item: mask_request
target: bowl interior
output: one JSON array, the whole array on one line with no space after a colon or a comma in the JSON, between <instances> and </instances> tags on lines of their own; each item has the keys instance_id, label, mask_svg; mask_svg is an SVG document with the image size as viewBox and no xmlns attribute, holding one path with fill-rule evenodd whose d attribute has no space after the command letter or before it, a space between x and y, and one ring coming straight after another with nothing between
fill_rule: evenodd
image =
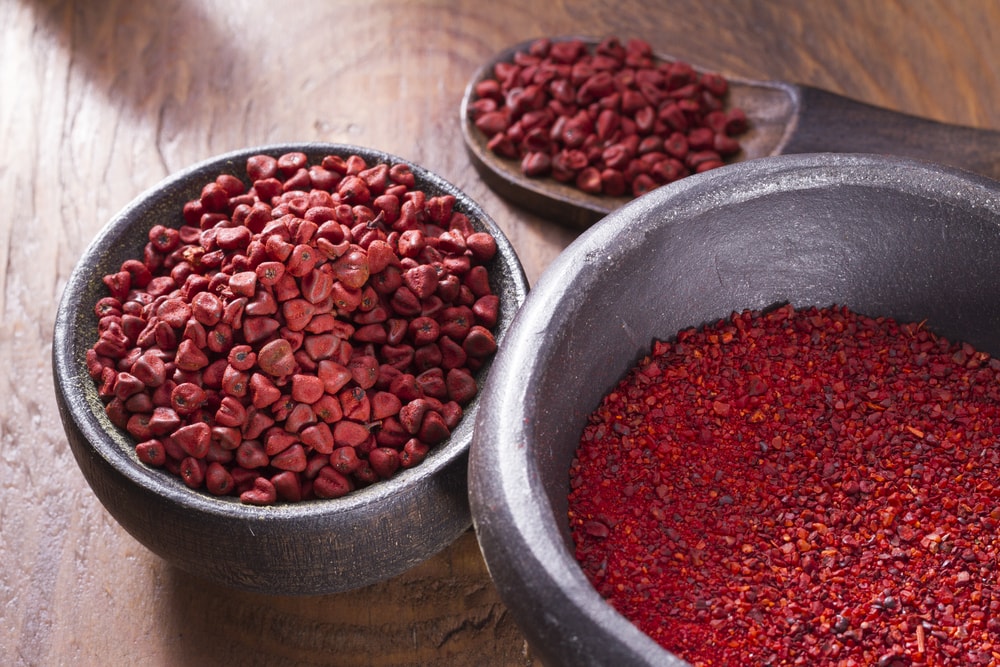
<instances>
[{"instance_id":1,"label":"bowl interior","mask_svg":"<svg viewBox=\"0 0 1000 667\"><path fill-rule=\"evenodd\" d=\"M224 172L245 178L246 158L256 154L280 155L294 150L306 153L312 165L327 155L361 155L370 166L380 162L408 164L426 195L451 194L456 197L455 210L467 213L476 229L488 231L497 239L498 251L490 266L491 286L502 302L495 332L499 342L527 291L527 282L514 250L491 218L470 198L435 174L398 157L363 147L317 143L262 146L219 156L179 172L138 197L101 230L82 257L69 280L57 314L52 358L59 406L72 449L87 480L109 512L141 543L179 567L237 587L273 593L325 593L357 587L394 575L439 551L470 526L465 474L467 454L479 398L467 405L462 421L447 440L434 448L424 462L389 479L335 500L319 500L262 507L242 505L238 498L219 498L187 488L179 478L139 463L130 437L110 423L85 364L85 353L95 340L97 321L92 305L107 293L100 278L117 270L125 259L141 257L150 227L159 224L176 227L183 222L180 213L184 203L199 196L202 186ZM489 372L489 362L476 374L480 386Z\"/></svg>"},{"instance_id":2,"label":"bowl interior","mask_svg":"<svg viewBox=\"0 0 1000 667\"><path fill-rule=\"evenodd\" d=\"M474 521L489 569L536 651L552 664L684 664L667 654L604 603L575 563L567 518L568 470L586 419L616 382L649 350L653 339L670 337L680 329L710 322L747 308L760 309L787 301L796 306L841 304L863 313L921 322L935 332L994 354L1000 353L1000 300L995 269L1000 265L1000 183L920 163L869 156L816 156L768 158L730 166L662 188L626 206L581 236L541 277L516 319L484 394L469 468Z\"/></svg>"}]
</instances>

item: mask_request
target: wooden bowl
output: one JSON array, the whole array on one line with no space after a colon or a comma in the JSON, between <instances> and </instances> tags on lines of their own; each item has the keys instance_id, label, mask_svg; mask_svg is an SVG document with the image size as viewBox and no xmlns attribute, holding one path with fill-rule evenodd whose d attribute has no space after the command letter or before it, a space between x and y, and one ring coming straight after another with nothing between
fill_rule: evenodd
<instances>
[{"instance_id":1,"label":"wooden bowl","mask_svg":"<svg viewBox=\"0 0 1000 667\"><path fill-rule=\"evenodd\" d=\"M501 596L526 635L533 650L547 665L683 665L605 603L576 563L567 515L570 465L589 414L657 339L671 337L680 329L716 321L746 308L761 309L784 301L798 306L841 304L864 314L890 316L903 322L926 320L926 327L953 340L962 340L994 355L1000 354L1000 182L951 169L886 156L823 154L764 158L724 167L663 187L624 206L581 235L541 276L512 324L483 393L470 458L470 490L474 524L484 557Z\"/></svg>"},{"instance_id":2,"label":"wooden bowl","mask_svg":"<svg viewBox=\"0 0 1000 667\"><path fill-rule=\"evenodd\" d=\"M456 196L455 210L467 213L476 228L493 234L499 248L490 268L492 288L502 301L495 333L499 341L527 292L527 282L516 254L498 227L474 201L438 176L403 159L374 150L352 146L312 143L275 145L246 149L216 157L174 174L133 201L97 235L70 276L57 313L53 345L53 365L58 405L71 448L87 481L108 511L134 538L167 561L191 573L237 588L272 594L322 594L352 589L394 576L441 550L470 526L465 468L479 398L473 399L450 438L436 446L421 464L341 498L258 507L241 504L238 498L222 498L189 489L179 478L139 463L131 437L110 423L85 364L85 352L95 341L97 321L92 306L106 294L101 276L116 271L126 258L141 258L149 229L156 224L178 227L184 202L198 197L203 185L221 173L244 174L247 157L262 153L278 156L291 151L305 152L313 164L326 155L360 155L369 163L408 164L426 195L449 194ZM481 384L489 371L489 363L477 373Z\"/></svg>"}]
</instances>

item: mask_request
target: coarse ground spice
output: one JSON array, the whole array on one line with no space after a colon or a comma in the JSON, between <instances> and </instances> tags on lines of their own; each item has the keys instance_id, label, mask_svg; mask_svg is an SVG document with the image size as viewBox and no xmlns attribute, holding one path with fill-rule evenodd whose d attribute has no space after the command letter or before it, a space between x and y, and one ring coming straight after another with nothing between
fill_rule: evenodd
<instances>
[{"instance_id":1,"label":"coarse ground spice","mask_svg":"<svg viewBox=\"0 0 1000 667\"><path fill-rule=\"evenodd\" d=\"M658 342L591 415L570 472L569 518L578 561L594 586L615 608L666 649L696 665L999 665L1000 661L1000 363L989 355L937 336L918 324L862 316L842 307L796 309L784 306L766 312L746 311L700 329L682 330L673 342Z\"/></svg>"},{"instance_id":2,"label":"coarse ground spice","mask_svg":"<svg viewBox=\"0 0 1000 667\"><path fill-rule=\"evenodd\" d=\"M138 460L180 476L189 487L259 505L341 496L416 465L455 428L478 389L474 374L497 347L491 330L498 318L499 297L492 292L488 268L496 252L496 239L476 227L450 194L427 195L406 164L369 164L360 156L329 155L312 165L301 151L276 156L250 156L244 175L221 174L177 212L177 227L157 225L150 230L142 257L124 261L118 271L102 277L109 293L93 307L99 320L95 343L87 352L87 367L111 421L134 438Z\"/></svg>"}]
</instances>

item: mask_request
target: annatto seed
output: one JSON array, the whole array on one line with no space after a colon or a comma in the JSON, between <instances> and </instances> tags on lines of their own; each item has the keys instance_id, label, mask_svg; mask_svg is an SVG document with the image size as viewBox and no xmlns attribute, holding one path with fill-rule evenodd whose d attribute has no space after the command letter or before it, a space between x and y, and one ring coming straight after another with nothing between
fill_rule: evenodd
<instances>
[{"instance_id":1,"label":"annatto seed","mask_svg":"<svg viewBox=\"0 0 1000 667\"><path fill-rule=\"evenodd\" d=\"M737 137L747 131L747 116L741 108L727 108L729 84L719 73L699 73L684 61L662 62L653 58L650 44L633 38L624 46L613 36L592 47L578 39L554 42L541 38L494 67L493 76L477 83L469 110L470 119L488 140L487 149L506 159L519 160L522 173L531 178L550 177L595 196L638 196L654 188L696 172L723 166L722 156L732 157L741 151ZM693 150L712 150L718 157L675 169L638 172L626 168L632 158L653 151L654 142L672 156L684 160L690 143Z\"/></svg>"},{"instance_id":2,"label":"annatto seed","mask_svg":"<svg viewBox=\"0 0 1000 667\"><path fill-rule=\"evenodd\" d=\"M487 268L496 255L496 239L475 228L452 196L423 193L407 165L366 164L360 156L330 156L311 166L303 153L248 158L245 179L225 173L204 186L199 197L178 210L177 228L155 225L141 258L129 259L102 280L110 293L95 304L97 339L87 355L87 367L111 421L135 438L139 461L180 476L187 485L215 495L238 495L244 503L259 504L339 497L418 463L457 423L462 407L449 397L444 372L454 373L450 389L464 404L475 395L473 372L480 362L464 352L465 343L479 355L489 350L500 301L490 291ZM412 432L404 430L397 416L416 399L428 402Z\"/></svg>"},{"instance_id":3,"label":"annatto seed","mask_svg":"<svg viewBox=\"0 0 1000 667\"><path fill-rule=\"evenodd\" d=\"M933 334L921 324L861 315L842 307L796 309L784 305L765 312L746 311L700 329L687 329L654 347L603 400L586 425L570 470L569 519L578 561L593 585L615 608L665 648L695 665L994 665L1000 632L1000 483L1000 363L988 354Z\"/></svg>"}]
</instances>

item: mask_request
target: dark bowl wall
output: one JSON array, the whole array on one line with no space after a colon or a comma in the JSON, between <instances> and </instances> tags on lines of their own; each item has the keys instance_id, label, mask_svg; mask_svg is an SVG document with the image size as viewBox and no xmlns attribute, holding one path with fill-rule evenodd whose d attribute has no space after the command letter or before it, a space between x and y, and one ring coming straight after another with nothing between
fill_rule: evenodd
<instances>
[{"instance_id":1,"label":"dark bowl wall","mask_svg":"<svg viewBox=\"0 0 1000 667\"><path fill-rule=\"evenodd\" d=\"M391 478L341 498L259 507L241 504L238 498L218 498L187 488L179 478L139 463L130 436L111 425L85 363L86 351L96 339L97 321L92 304L107 294L100 277L117 270L125 259L140 257L150 228L156 224L178 226L183 203L199 196L202 186L224 172L244 177L247 157L263 152L276 156L292 151L305 152L313 164L327 154L360 155L369 163L406 161L362 146L319 144L279 144L237 151L185 169L140 196L104 227L84 254L67 283L56 322L53 349L57 401L69 443L84 476L104 506L125 529L149 549L182 569L233 587L259 592L289 594L320 594L355 588L395 575L442 549L471 525L467 489L467 454L479 398L466 406L464 418L448 440L433 449L424 462ZM411 164L418 186L429 195L451 194L456 197L455 211L467 212L476 228L492 232L499 246L491 267L492 290L501 297L501 310L496 328L498 343L527 291L527 281L512 247L492 220L469 197L432 173ZM476 374L480 385L489 371L489 363Z\"/></svg>"},{"instance_id":2,"label":"dark bowl wall","mask_svg":"<svg viewBox=\"0 0 1000 667\"><path fill-rule=\"evenodd\" d=\"M866 156L804 156L763 159L723 168L657 190L604 219L569 247L539 280L515 320L482 399L470 467L473 517L487 563L505 602L510 606L536 652L550 665L681 665L602 601L576 564L566 516L569 466L588 415L631 366L650 349L653 339L672 337L679 329L711 322L747 308L760 309L787 301L797 306L842 304L862 313L920 322L938 333L1000 354L1000 183L914 162Z\"/></svg>"}]
</instances>

